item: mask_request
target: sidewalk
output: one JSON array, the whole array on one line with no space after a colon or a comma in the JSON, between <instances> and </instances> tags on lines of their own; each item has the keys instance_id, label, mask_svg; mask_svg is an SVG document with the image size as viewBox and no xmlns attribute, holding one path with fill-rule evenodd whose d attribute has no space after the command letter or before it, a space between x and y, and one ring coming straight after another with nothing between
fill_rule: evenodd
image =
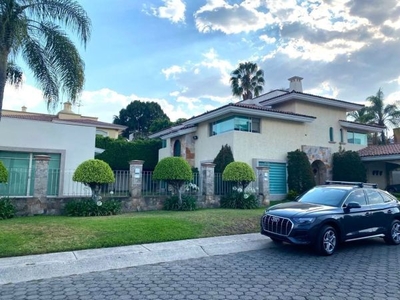
<instances>
[{"instance_id":1,"label":"sidewalk","mask_svg":"<svg viewBox=\"0 0 400 300\"><path fill-rule=\"evenodd\" d=\"M0 284L14 283L49 278L92 272L131 267L142 265L205 257L210 256L227 254L262 249L266 248L270 240L266 237L258 233L206 238L159 243L128 246L75 251L38 255L4 258L0 258Z\"/></svg>"}]
</instances>

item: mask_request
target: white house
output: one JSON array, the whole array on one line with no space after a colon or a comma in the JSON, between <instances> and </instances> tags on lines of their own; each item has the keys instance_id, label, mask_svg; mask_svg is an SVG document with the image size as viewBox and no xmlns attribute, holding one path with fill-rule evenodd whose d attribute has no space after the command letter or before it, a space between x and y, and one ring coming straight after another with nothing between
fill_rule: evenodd
<instances>
[{"instance_id":1,"label":"white house","mask_svg":"<svg viewBox=\"0 0 400 300\"><path fill-rule=\"evenodd\" d=\"M68 189L73 185L72 174L79 164L88 159L94 158L95 152L95 137L100 129L102 133L109 132L107 135L114 137L126 127L123 126L101 122L96 119L72 113L70 103L66 103L63 110L56 115L32 113L27 112L25 107L21 112L4 110L0 125L0 159L9 171L9 184L0 184L0 195L21 196L31 196L33 192L33 177L35 165L34 155L43 154L50 156L49 169L48 194L54 196L69 195Z\"/></svg>"},{"instance_id":2,"label":"white house","mask_svg":"<svg viewBox=\"0 0 400 300\"><path fill-rule=\"evenodd\" d=\"M322 183L331 178L331 170L332 154L340 149L357 151L367 146L367 134L381 131L383 127L352 122L346 120L348 112L361 109L363 105L335 99L304 93L302 87L302 77L295 76L289 79L290 83L289 89L284 89L273 90L254 99L228 104L190 119L179 125L154 134L149 137L162 139L164 147L159 152L159 159L170 156L182 156L194 167L200 168L203 162L212 162L223 145L227 144L231 147L235 161L244 161L255 168L263 166L269 167L269 178L271 199L283 197L287 193L286 172L287 153L299 149L306 153L311 163L317 183Z\"/></svg>"}]
</instances>

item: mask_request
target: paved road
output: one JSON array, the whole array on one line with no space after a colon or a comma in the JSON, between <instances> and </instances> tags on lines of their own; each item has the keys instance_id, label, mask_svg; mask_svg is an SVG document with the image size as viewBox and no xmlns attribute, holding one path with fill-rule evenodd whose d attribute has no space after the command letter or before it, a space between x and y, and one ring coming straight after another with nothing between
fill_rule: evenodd
<instances>
[{"instance_id":1,"label":"paved road","mask_svg":"<svg viewBox=\"0 0 400 300\"><path fill-rule=\"evenodd\" d=\"M43 280L0 285L0 300L12 299L53 300L75 299L79 300L90 299L205 299L291 299L295 300L308 299L360 299L364 300L375 299L400 299L400 247L386 246L380 238L345 245L332 257L318 257L309 249L285 245L277 246L270 242L265 249L217 256L140 266L116 270L97 272Z\"/></svg>"}]
</instances>

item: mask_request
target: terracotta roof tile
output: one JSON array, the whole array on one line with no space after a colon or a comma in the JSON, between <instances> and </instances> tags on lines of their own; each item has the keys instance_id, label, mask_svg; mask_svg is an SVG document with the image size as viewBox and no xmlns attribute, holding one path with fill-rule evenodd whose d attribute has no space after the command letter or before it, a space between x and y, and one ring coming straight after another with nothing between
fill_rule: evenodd
<instances>
[{"instance_id":1,"label":"terracotta roof tile","mask_svg":"<svg viewBox=\"0 0 400 300\"><path fill-rule=\"evenodd\" d=\"M400 144L391 144L387 145L372 145L362 149L358 151L360 157L376 156L391 155L399 155L400 153Z\"/></svg>"}]
</instances>

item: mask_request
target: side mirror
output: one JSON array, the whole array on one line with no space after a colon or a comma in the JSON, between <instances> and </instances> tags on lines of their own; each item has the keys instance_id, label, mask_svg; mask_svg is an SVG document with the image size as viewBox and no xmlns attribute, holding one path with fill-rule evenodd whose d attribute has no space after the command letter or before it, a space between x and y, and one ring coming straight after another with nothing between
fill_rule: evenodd
<instances>
[{"instance_id":1,"label":"side mirror","mask_svg":"<svg viewBox=\"0 0 400 300\"><path fill-rule=\"evenodd\" d=\"M361 205L359 203L355 202L350 202L350 204L349 202L345 208L348 209L361 208Z\"/></svg>"}]
</instances>

